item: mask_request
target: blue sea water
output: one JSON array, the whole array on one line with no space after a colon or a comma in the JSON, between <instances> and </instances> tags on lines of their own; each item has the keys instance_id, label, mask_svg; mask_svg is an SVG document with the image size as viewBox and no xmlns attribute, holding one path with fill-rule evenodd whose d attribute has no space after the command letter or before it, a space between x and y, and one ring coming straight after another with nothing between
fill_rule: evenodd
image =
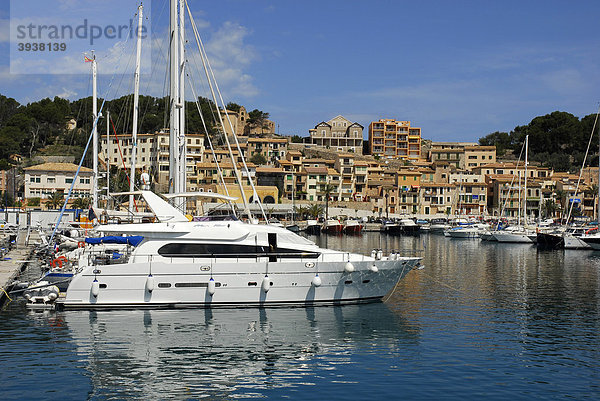
<instances>
[{"instance_id":1,"label":"blue sea water","mask_svg":"<svg viewBox=\"0 0 600 401\"><path fill-rule=\"evenodd\" d=\"M476 240L460 240L431 235L412 237L390 237L373 233L355 237L321 236L313 239L328 247L369 253L372 248L420 251L425 269L410 272L384 303L336 307L257 309L28 312L21 301L10 302L0 313L0 393L5 400L18 399L102 400L107 399L204 399L255 398L315 400L464 399L600 399L600 253L588 251L539 251L532 245L487 243Z\"/></svg>"}]
</instances>

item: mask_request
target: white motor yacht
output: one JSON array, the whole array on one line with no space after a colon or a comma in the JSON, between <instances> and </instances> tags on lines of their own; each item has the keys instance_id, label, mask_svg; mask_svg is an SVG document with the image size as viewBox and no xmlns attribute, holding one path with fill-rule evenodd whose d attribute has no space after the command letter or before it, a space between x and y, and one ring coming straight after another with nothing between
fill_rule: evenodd
<instances>
[{"instance_id":1,"label":"white motor yacht","mask_svg":"<svg viewBox=\"0 0 600 401\"><path fill-rule=\"evenodd\" d=\"M57 301L63 308L172 307L190 307L304 305L358 303L380 300L419 262L420 258L391 255L387 258L378 251L369 256L320 248L312 242L285 229L268 225L248 224L238 220L220 221L189 221L179 212L154 194L144 198L153 211L172 214L171 222L98 226L97 230L106 233L143 236L143 240L127 254L118 259L96 259L92 251L82 254L78 269L68 287L65 298Z\"/></svg>"}]
</instances>

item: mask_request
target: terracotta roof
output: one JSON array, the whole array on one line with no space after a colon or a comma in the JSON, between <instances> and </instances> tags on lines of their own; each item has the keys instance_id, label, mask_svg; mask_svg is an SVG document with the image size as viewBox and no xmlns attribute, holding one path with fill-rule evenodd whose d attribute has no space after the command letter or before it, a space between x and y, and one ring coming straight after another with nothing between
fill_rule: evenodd
<instances>
[{"instance_id":1,"label":"terracotta roof","mask_svg":"<svg viewBox=\"0 0 600 401\"><path fill-rule=\"evenodd\" d=\"M305 167L305 171L310 174L310 173L314 173L327 174L328 170L326 167Z\"/></svg>"},{"instance_id":2,"label":"terracotta roof","mask_svg":"<svg viewBox=\"0 0 600 401\"><path fill-rule=\"evenodd\" d=\"M256 170L257 173L285 173L285 172L282 168L268 167L257 167Z\"/></svg>"},{"instance_id":3,"label":"terracotta roof","mask_svg":"<svg viewBox=\"0 0 600 401\"><path fill-rule=\"evenodd\" d=\"M39 171L60 172L76 172L78 167L79 166L71 163L45 163L41 164L24 168L24 170L29 171ZM81 166L80 172L92 172L92 169Z\"/></svg>"}]
</instances>

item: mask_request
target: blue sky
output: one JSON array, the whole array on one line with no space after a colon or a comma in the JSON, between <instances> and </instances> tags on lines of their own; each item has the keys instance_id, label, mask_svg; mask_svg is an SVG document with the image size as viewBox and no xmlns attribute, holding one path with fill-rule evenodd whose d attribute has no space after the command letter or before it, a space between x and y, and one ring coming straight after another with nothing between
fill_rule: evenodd
<instances>
[{"instance_id":1,"label":"blue sky","mask_svg":"<svg viewBox=\"0 0 600 401\"><path fill-rule=\"evenodd\" d=\"M392 1L292 0L264 1L221 0L217 2L188 0L206 44L225 98L252 109L257 108L270 113L281 134L305 135L316 124L340 114L367 127L370 121L385 118L408 120L422 129L423 138L441 141L473 141L494 131L509 131L517 125L527 124L532 118L557 110L566 111L580 117L596 112L600 98L600 37L598 25L600 1ZM57 95L74 99L89 95L89 76L84 73L77 75L10 75L9 70L9 48L7 28L0 31L0 93L24 102ZM164 96L164 43L168 20L166 0L155 0L151 2L153 46L151 72L142 76L142 93ZM132 87L127 83L116 85L114 78L108 98L125 93ZM111 75L102 75L99 84L100 93L104 94L111 79ZM0 14L6 28L9 8L3 3ZM133 17L135 1L120 1ZM54 0L77 7L73 0ZM105 15L114 13L112 5ZM196 92L204 93L201 85Z\"/></svg>"}]
</instances>

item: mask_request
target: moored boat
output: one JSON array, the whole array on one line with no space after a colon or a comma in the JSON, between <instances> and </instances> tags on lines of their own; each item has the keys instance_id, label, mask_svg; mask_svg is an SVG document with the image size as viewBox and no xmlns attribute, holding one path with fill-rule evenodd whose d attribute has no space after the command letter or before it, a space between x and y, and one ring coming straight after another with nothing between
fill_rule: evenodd
<instances>
[{"instance_id":1,"label":"moored boat","mask_svg":"<svg viewBox=\"0 0 600 401\"><path fill-rule=\"evenodd\" d=\"M358 220L353 219L349 219L344 222L343 232L347 234L359 234L362 232L363 226Z\"/></svg>"},{"instance_id":2,"label":"moored boat","mask_svg":"<svg viewBox=\"0 0 600 401\"><path fill-rule=\"evenodd\" d=\"M328 234L338 234L342 233L343 227L342 223L335 219L327 219L323 224L321 231Z\"/></svg>"}]
</instances>

